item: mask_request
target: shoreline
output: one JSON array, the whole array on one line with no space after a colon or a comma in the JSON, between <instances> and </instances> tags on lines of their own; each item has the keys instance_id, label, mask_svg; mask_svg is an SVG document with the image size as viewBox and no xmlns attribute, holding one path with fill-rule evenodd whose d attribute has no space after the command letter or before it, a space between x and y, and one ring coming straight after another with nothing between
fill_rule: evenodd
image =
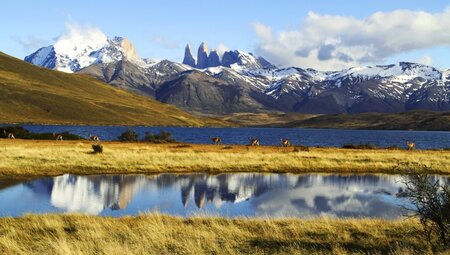
<instances>
[{"instance_id":1,"label":"shoreline","mask_svg":"<svg viewBox=\"0 0 450 255\"><path fill-rule=\"evenodd\" d=\"M259 172L257 173L284 173L301 174L305 173L368 174L407 174L410 169L422 165L426 166L428 174L450 175L450 152L445 150L418 150L414 151L379 149L306 148L263 146L253 147L242 145L207 145L176 143L170 144L153 144L142 142L134 143L112 142L102 142L104 153L100 154L92 154L92 142L86 141L10 140L0 138L0 149L3 159L0 163L0 178L20 177L55 176L65 174L90 175L113 174L205 173L209 174Z\"/></svg>"},{"instance_id":2,"label":"shoreline","mask_svg":"<svg viewBox=\"0 0 450 255\"><path fill-rule=\"evenodd\" d=\"M324 126L298 126L294 127L288 126L277 126L273 124L263 125L239 125L233 122L222 125L160 125L162 126L156 125L134 124L130 125L122 124L99 124L91 123L93 124L73 123L37 123L17 122L11 123L0 123L0 127L9 125L16 126L34 125L37 126L41 125L44 126L79 126L114 127L120 126L123 127L143 127L156 128L160 127L163 128L252 128L285 129L302 129L325 130L338 130L361 131L389 131L432 132L450 132L449 130L435 129L430 130L422 129L393 129L387 128L383 129L368 127L356 127ZM221 119L214 119L220 121Z\"/></svg>"}]
</instances>

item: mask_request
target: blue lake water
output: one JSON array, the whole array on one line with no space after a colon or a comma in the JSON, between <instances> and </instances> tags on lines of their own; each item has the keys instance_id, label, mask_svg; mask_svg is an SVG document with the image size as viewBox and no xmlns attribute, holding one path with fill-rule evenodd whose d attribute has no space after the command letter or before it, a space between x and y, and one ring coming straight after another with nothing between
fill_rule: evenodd
<instances>
[{"instance_id":1,"label":"blue lake water","mask_svg":"<svg viewBox=\"0 0 450 255\"><path fill-rule=\"evenodd\" d=\"M0 216L17 216L27 213L81 213L104 216L136 215L149 212L159 212L167 214L183 216L196 215L210 215L230 217L242 216L253 217L293 217L306 218L319 216L340 217L371 217L393 219L403 216L406 212L402 207L409 206L406 201L396 196L404 186L401 175L368 175L284 174L232 173L218 175L198 174L164 174L148 176L140 175L118 175L84 176L68 175L24 181L0 179ZM434 176L435 180L449 182L449 178Z\"/></svg>"},{"instance_id":2,"label":"blue lake water","mask_svg":"<svg viewBox=\"0 0 450 255\"><path fill-rule=\"evenodd\" d=\"M160 129L170 132L177 141L189 143L211 143L209 136L220 136L224 144L248 144L248 137L256 137L260 139L262 145L279 145L281 138L290 139L293 144L299 144L307 146L329 146L340 147L345 144L351 143L356 144L368 143L382 147L393 146L405 147L405 142L408 140L414 141L419 149L442 148L450 148L450 132L441 131L397 131L375 130L353 130L331 129L312 129L290 128L193 128L171 127L149 127L137 126L131 128L137 132L142 139L147 131L158 133ZM24 125L24 127L34 132L59 132L68 131L75 134L87 137L91 134L99 135L102 140L114 140L129 127L119 126L74 126L30 125Z\"/></svg>"}]
</instances>

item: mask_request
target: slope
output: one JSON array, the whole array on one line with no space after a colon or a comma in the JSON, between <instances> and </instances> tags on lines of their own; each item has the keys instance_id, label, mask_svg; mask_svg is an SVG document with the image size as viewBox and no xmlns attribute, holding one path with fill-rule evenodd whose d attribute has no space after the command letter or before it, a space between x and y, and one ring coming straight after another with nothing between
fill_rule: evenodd
<instances>
[{"instance_id":1,"label":"slope","mask_svg":"<svg viewBox=\"0 0 450 255\"><path fill-rule=\"evenodd\" d=\"M113 125L162 125L185 126L200 126L209 125L222 126L224 122L205 118L195 117L172 106L160 103L146 97L115 88L86 75L64 73L35 66L0 52L0 123L33 123L66 124Z\"/></svg>"},{"instance_id":2,"label":"slope","mask_svg":"<svg viewBox=\"0 0 450 255\"><path fill-rule=\"evenodd\" d=\"M288 123L280 126L287 127L322 128L334 128L357 129L402 130L429 130L450 131L450 112L436 112L424 110L415 110L399 113L393 113L389 114L383 113L375 113L347 114L325 115Z\"/></svg>"}]
</instances>

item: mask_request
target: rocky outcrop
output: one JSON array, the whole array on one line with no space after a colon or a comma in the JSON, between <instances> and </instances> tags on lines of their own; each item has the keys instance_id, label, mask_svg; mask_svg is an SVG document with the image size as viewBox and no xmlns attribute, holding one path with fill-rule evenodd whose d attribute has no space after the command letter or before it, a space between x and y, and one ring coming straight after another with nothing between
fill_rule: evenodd
<instances>
[{"instance_id":1,"label":"rocky outcrop","mask_svg":"<svg viewBox=\"0 0 450 255\"><path fill-rule=\"evenodd\" d=\"M196 67L196 62L191 52L190 46L188 43L185 48L185 52L183 62L181 63L188 65L192 67Z\"/></svg>"},{"instance_id":2,"label":"rocky outcrop","mask_svg":"<svg viewBox=\"0 0 450 255\"><path fill-rule=\"evenodd\" d=\"M208 51L206 43L202 42L198 49L197 59L197 63L196 67L200 69L207 68L208 66Z\"/></svg>"},{"instance_id":3,"label":"rocky outcrop","mask_svg":"<svg viewBox=\"0 0 450 255\"><path fill-rule=\"evenodd\" d=\"M221 65L220 59L218 54L216 50L212 50L209 55L208 57L207 66L210 67L216 67Z\"/></svg>"}]
</instances>

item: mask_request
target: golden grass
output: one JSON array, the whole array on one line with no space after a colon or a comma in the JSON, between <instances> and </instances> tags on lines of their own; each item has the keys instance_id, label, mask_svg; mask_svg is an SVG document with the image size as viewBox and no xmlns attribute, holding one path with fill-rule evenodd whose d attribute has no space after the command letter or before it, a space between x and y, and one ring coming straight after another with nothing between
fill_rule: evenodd
<instances>
[{"instance_id":1,"label":"golden grass","mask_svg":"<svg viewBox=\"0 0 450 255\"><path fill-rule=\"evenodd\" d=\"M295 219L232 219L201 217L181 218L156 214L150 214L134 217L113 218L77 215L29 215L18 218L0 218L0 254L7 254L368 254L431 254L429 245L422 236L421 227L417 221L411 220L390 221L369 219L331 219L323 218L307 220Z\"/></svg>"},{"instance_id":2,"label":"golden grass","mask_svg":"<svg viewBox=\"0 0 450 255\"><path fill-rule=\"evenodd\" d=\"M104 142L104 154L91 154L91 143L87 141L48 141L12 140L0 139L0 154L3 158L0 162L0 177L58 175L66 173L81 174L101 174L156 173L169 172L173 173L196 172L216 173L225 172L289 172L294 173L317 172L350 173L405 173L407 168L398 168L399 165L416 164L428 165L430 173L439 174L450 174L450 151L419 150L415 151L397 150L360 150L329 148L312 148L308 151L294 152L293 147L285 148L269 146L251 147L234 145L230 146L167 144L159 145L144 143L134 143Z\"/></svg>"},{"instance_id":3,"label":"golden grass","mask_svg":"<svg viewBox=\"0 0 450 255\"><path fill-rule=\"evenodd\" d=\"M179 126L229 126L228 123L214 119L198 117L183 111L171 105L164 104L148 97L122 90L88 76L79 74L70 74L39 67L25 62L0 52L0 123L35 123L58 124L107 125L150 125Z\"/></svg>"}]
</instances>

